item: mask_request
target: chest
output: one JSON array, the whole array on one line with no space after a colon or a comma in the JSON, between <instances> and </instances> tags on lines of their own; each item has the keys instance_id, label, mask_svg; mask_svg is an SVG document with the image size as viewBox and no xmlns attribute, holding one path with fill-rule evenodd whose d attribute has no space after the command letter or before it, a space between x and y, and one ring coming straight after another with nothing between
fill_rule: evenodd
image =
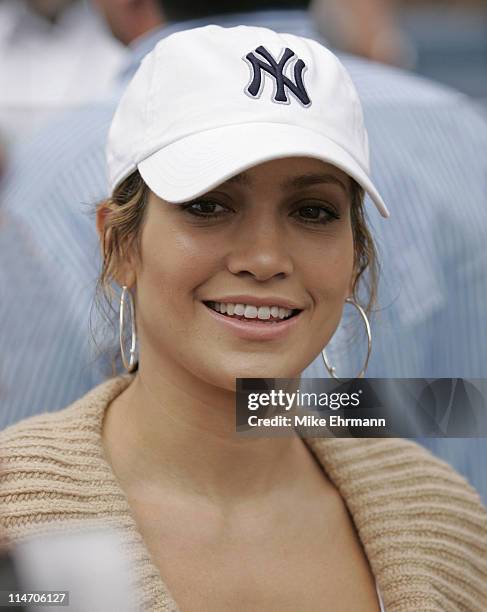
<instances>
[{"instance_id":1,"label":"chest","mask_svg":"<svg viewBox=\"0 0 487 612\"><path fill-rule=\"evenodd\" d=\"M254 511L243 513L238 519L225 520L202 508L187 508L176 513L156 504L137 503L132 510L151 557L170 593L182 612L221 612L233 609L243 612L262 610L268 612L332 610L336 612L379 612L374 579L352 523L345 509L337 507L330 521L330 513L325 520L322 508L307 504L306 513L279 511L270 519Z\"/></svg>"}]
</instances>

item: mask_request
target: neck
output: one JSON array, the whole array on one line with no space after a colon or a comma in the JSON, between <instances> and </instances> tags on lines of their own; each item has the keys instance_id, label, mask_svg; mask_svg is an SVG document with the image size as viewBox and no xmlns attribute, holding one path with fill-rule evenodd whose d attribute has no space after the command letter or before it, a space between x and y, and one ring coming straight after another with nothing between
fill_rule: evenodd
<instances>
[{"instance_id":1,"label":"neck","mask_svg":"<svg viewBox=\"0 0 487 612\"><path fill-rule=\"evenodd\" d=\"M126 15L125 26L118 31L113 33L123 44L133 46L137 43L139 39L143 40L155 30L163 28L165 24L165 19L158 7L152 2L145 2L133 6L131 13Z\"/></svg>"},{"instance_id":2,"label":"neck","mask_svg":"<svg viewBox=\"0 0 487 612\"><path fill-rule=\"evenodd\" d=\"M221 506L230 506L249 501L263 501L284 493L297 492L299 487L306 488L315 477L324 478L321 469L299 436L280 438L260 438L238 437L235 433L235 392L209 385L187 372L181 375L173 361L164 367L150 368L141 363L132 384L107 408L103 432L105 450L115 472L125 490L144 488L153 491L170 491L204 498Z\"/></svg>"}]
</instances>

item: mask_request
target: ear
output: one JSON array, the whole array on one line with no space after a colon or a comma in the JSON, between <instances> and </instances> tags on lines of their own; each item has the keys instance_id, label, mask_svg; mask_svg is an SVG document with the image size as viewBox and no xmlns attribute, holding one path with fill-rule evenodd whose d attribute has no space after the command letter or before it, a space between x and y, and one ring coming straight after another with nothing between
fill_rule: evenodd
<instances>
[{"instance_id":1,"label":"ear","mask_svg":"<svg viewBox=\"0 0 487 612\"><path fill-rule=\"evenodd\" d=\"M113 276L114 279L121 287L125 285L130 288L135 284L136 280L135 268L132 264L131 258L127 257L124 261L118 263L116 272ZM105 233L105 226L107 217L110 212L109 204L106 200L98 205L96 212L96 226L99 238L100 244L101 257L104 258L103 245L103 237ZM106 239L110 241L110 227L107 231Z\"/></svg>"},{"instance_id":2,"label":"ear","mask_svg":"<svg viewBox=\"0 0 487 612\"><path fill-rule=\"evenodd\" d=\"M100 203L97 207L96 212L96 227L100 242L100 247L102 247L102 239L104 232L106 217L109 212L108 204L105 201Z\"/></svg>"}]
</instances>

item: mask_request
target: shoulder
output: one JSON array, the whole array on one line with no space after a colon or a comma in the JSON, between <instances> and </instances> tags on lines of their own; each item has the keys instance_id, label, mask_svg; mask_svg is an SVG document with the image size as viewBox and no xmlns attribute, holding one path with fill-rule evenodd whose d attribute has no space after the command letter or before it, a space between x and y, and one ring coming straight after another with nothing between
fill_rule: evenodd
<instances>
[{"instance_id":1,"label":"shoulder","mask_svg":"<svg viewBox=\"0 0 487 612\"><path fill-rule=\"evenodd\" d=\"M116 104L116 100L112 100L69 111L39 130L35 135L13 148L4 182L2 186L2 196L6 206L23 210L30 205L34 206L41 199L48 199L46 193L55 198L57 193L77 196L81 189L83 199L97 199L104 197L106 189L104 182L104 147L110 123Z\"/></svg>"},{"instance_id":2,"label":"shoulder","mask_svg":"<svg viewBox=\"0 0 487 612\"><path fill-rule=\"evenodd\" d=\"M417 106L424 104L457 104L461 102L468 103L468 97L460 92L431 80L399 68L389 66L348 54L337 54L341 61L348 71L361 96L379 101L386 101L394 99L398 101L408 102Z\"/></svg>"},{"instance_id":3,"label":"shoulder","mask_svg":"<svg viewBox=\"0 0 487 612\"><path fill-rule=\"evenodd\" d=\"M106 381L66 408L57 412L40 414L12 425L0 433L0 525L13 537L18 537L32 528L37 534L40 526L51 525L68 520L95 518L103 506L103 495L116 497L119 493L113 485L113 481L108 464L104 461L101 443L101 428L104 411L109 402L130 383L131 377L121 376Z\"/></svg>"},{"instance_id":4,"label":"shoulder","mask_svg":"<svg viewBox=\"0 0 487 612\"><path fill-rule=\"evenodd\" d=\"M363 504L381 499L382 503L391 508L402 504L403 509L409 506L414 508L430 499L434 503L443 504L446 514L450 510L454 512L469 508L478 508L480 522L487 522L487 512L480 500L478 493L446 462L434 456L426 449L413 441L395 438L334 439L311 439L307 442L337 486L358 508Z\"/></svg>"},{"instance_id":5,"label":"shoulder","mask_svg":"<svg viewBox=\"0 0 487 612\"><path fill-rule=\"evenodd\" d=\"M4 457L6 449L16 442L31 436L37 436L48 439L55 439L73 430L77 430L93 423L95 415L99 413L107 402L114 398L129 382L127 376L121 376L108 379L65 408L54 412L47 412L27 418L6 428L0 432L0 451Z\"/></svg>"},{"instance_id":6,"label":"shoulder","mask_svg":"<svg viewBox=\"0 0 487 612\"><path fill-rule=\"evenodd\" d=\"M478 142L480 146L484 146L483 139L487 133L487 123L484 110L481 105L465 94L447 86L401 69L376 63L350 55L340 55L340 59L347 70L356 88L363 106L367 127L374 137L375 131L382 133L379 128L381 123L414 125L418 126L418 139L421 135L420 132L430 134L442 128L445 132L444 139L455 143L455 148L464 147L470 151L472 143ZM401 141L406 141L403 134Z\"/></svg>"}]
</instances>

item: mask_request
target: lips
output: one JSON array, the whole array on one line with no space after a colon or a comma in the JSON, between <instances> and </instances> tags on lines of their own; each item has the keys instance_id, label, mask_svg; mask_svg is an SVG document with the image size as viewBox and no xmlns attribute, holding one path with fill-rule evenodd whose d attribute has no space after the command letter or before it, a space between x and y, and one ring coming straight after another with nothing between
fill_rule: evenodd
<instances>
[{"instance_id":1,"label":"lips","mask_svg":"<svg viewBox=\"0 0 487 612\"><path fill-rule=\"evenodd\" d=\"M289 317L278 321L274 320L247 319L243 317L239 317L229 316L212 309L207 303L202 302L208 315L214 320L218 327L243 340L250 341L278 341L282 340L297 327L302 319L303 310L298 310Z\"/></svg>"}]
</instances>

